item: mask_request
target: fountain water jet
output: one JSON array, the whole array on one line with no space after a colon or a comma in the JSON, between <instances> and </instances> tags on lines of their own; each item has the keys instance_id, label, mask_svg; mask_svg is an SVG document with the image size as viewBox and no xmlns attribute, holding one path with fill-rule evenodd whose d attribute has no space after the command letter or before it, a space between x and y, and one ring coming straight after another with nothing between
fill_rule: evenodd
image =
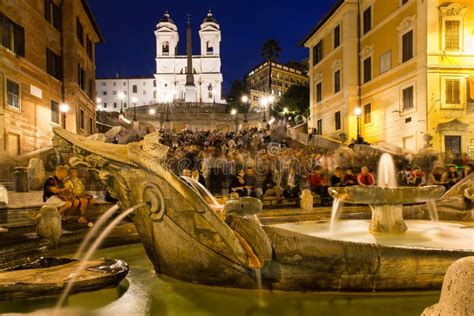
<instances>
[{"instance_id":1,"label":"fountain water jet","mask_svg":"<svg viewBox=\"0 0 474 316\"><path fill-rule=\"evenodd\" d=\"M80 246L74 256L75 259L79 259L88 243L93 238L96 233L102 226L107 220L109 218L120 208L118 204L116 204L103 213L96 222L94 226L88 233L83 240Z\"/></svg>"},{"instance_id":2,"label":"fountain water jet","mask_svg":"<svg viewBox=\"0 0 474 316\"><path fill-rule=\"evenodd\" d=\"M329 229L329 233L332 234L335 232L336 224L340 216L343 205L344 204L341 198L335 198L333 204L331 214L330 224Z\"/></svg>"},{"instance_id":3,"label":"fountain water jet","mask_svg":"<svg viewBox=\"0 0 474 316\"><path fill-rule=\"evenodd\" d=\"M71 277L63 293L58 301L56 305L54 314L57 315L60 309L63 305L65 301L73 287L78 275L83 271L85 267L87 262L103 241L118 224L129 215L137 209L145 205L146 204L140 204L129 208L118 216L109 224L107 226L97 238L82 259L78 268L70 275Z\"/></svg>"}]
</instances>

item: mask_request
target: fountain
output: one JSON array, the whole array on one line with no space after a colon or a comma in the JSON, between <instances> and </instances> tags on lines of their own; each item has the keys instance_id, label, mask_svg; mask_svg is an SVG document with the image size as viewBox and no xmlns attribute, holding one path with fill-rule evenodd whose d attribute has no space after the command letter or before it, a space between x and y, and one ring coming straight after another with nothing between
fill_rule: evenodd
<instances>
[{"instance_id":1,"label":"fountain","mask_svg":"<svg viewBox=\"0 0 474 316\"><path fill-rule=\"evenodd\" d=\"M402 204L427 202L438 199L444 193L444 188L432 186L420 188L397 188L392 186L391 169L383 165L383 187L362 187L332 188L331 193L345 203L359 203L372 205L374 209L371 227L372 234L367 233L369 222L353 220L338 226L334 235L328 235L328 222L299 222L279 224L260 223L254 219L261 210L261 202L253 198L230 199L221 210L203 191L177 177L167 168L165 159L167 147L158 143L159 133L148 134L143 141L126 145L113 145L89 139L55 127L53 143L59 151L72 155L71 165L82 164L95 171L110 189L111 193L126 208L136 205L142 205L133 212L132 217L146 252L157 273L188 282L229 287L256 289L259 282L255 271L260 271L262 288L293 291L333 290L342 291L365 291L439 289L448 266L457 259L474 254L474 246L466 243L466 234L473 234L473 229L462 224L452 223L439 225L450 233L447 239L444 231L431 232L434 225L423 222L405 223L401 209ZM442 238L446 243L440 244L432 235Z\"/></svg>"},{"instance_id":2,"label":"fountain","mask_svg":"<svg viewBox=\"0 0 474 316\"><path fill-rule=\"evenodd\" d=\"M403 218L403 204L420 203L427 203L431 213L436 212L431 202L440 198L445 193L445 188L441 186L409 187L398 187L397 183L394 163L391 155L386 153L381 156L379 164L378 171L377 182L379 186L362 186L340 187L331 187L328 192L336 199L346 203L367 204L371 207L372 217L369 229L371 232L392 233L401 233L407 231L407 226ZM436 215L431 216L436 217Z\"/></svg>"}]
</instances>

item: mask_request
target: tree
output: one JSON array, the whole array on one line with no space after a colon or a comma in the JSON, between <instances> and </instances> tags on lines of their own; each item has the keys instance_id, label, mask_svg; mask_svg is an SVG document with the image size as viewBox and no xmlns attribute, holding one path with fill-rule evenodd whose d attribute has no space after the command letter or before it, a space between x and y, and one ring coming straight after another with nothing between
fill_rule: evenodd
<instances>
[{"instance_id":1,"label":"tree","mask_svg":"<svg viewBox=\"0 0 474 316\"><path fill-rule=\"evenodd\" d=\"M247 113L248 111L248 102L247 104L243 104L241 100L242 96L244 95L248 95L248 91L245 84L242 80L235 80L231 82L231 85L230 90L226 98L228 105L229 103L229 109L234 108L241 112Z\"/></svg>"},{"instance_id":2,"label":"tree","mask_svg":"<svg viewBox=\"0 0 474 316\"><path fill-rule=\"evenodd\" d=\"M278 104L280 111L287 107L289 111L297 115L303 115L308 116L309 112L310 92L308 87L303 85L292 85L287 91L281 98Z\"/></svg>"},{"instance_id":3,"label":"tree","mask_svg":"<svg viewBox=\"0 0 474 316\"><path fill-rule=\"evenodd\" d=\"M272 93L272 62L276 61L280 58L281 48L278 41L274 39L268 39L268 40L264 42L262 47L261 54L261 55L265 61L269 62L269 68L268 93Z\"/></svg>"}]
</instances>

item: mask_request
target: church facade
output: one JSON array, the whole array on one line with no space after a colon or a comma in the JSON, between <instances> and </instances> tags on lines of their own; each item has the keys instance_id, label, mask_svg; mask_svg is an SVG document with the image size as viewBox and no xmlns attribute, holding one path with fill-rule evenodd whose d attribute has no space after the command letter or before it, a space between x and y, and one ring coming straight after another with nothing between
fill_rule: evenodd
<instances>
[{"instance_id":1,"label":"church facade","mask_svg":"<svg viewBox=\"0 0 474 316\"><path fill-rule=\"evenodd\" d=\"M178 54L179 35L177 26L167 11L156 26L155 34L156 40L156 70L153 78L140 78L139 81L146 82L142 85L136 84L137 88L129 87L129 82L135 78L97 78L97 110L118 111L122 108L121 104L127 104L123 108L134 105L139 106L158 103L179 102L204 103L225 103L222 97L222 87L223 77L221 71L220 49L221 35L220 26L210 11L200 25L199 33L200 39L200 55L192 55L192 43L191 24L188 18L186 37L187 43L187 54L183 55Z\"/></svg>"}]
</instances>

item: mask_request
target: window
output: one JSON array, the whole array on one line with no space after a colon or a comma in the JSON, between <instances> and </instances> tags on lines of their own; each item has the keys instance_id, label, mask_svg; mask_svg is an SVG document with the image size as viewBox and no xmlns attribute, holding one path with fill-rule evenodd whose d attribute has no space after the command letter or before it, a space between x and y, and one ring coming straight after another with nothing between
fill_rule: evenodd
<instances>
[{"instance_id":1,"label":"window","mask_svg":"<svg viewBox=\"0 0 474 316\"><path fill-rule=\"evenodd\" d=\"M445 50L451 50L455 51L460 50L460 21L456 20L447 20L449 21L445 21L445 32L444 36L445 42Z\"/></svg>"},{"instance_id":2,"label":"window","mask_svg":"<svg viewBox=\"0 0 474 316\"><path fill-rule=\"evenodd\" d=\"M48 74L59 80L61 80L62 76L62 61L61 57L57 55L48 48L46 48L46 69Z\"/></svg>"},{"instance_id":3,"label":"window","mask_svg":"<svg viewBox=\"0 0 474 316\"><path fill-rule=\"evenodd\" d=\"M24 28L19 25L15 23L4 15L0 13L1 31L0 33L2 37L2 45L9 50L18 55L24 57L25 55L25 43Z\"/></svg>"},{"instance_id":4,"label":"window","mask_svg":"<svg viewBox=\"0 0 474 316\"><path fill-rule=\"evenodd\" d=\"M117 91L112 91L112 95L115 96L117 95Z\"/></svg>"},{"instance_id":5,"label":"window","mask_svg":"<svg viewBox=\"0 0 474 316\"><path fill-rule=\"evenodd\" d=\"M157 97L157 91L153 91L153 99L156 99Z\"/></svg>"},{"instance_id":6,"label":"window","mask_svg":"<svg viewBox=\"0 0 474 316\"><path fill-rule=\"evenodd\" d=\"M403 35L402 38L402 62L405 62L413 58L413 31L411 30Z\"/></svg>"},{"instance_id":7,"label":"window","mask_svg":"<svg viewBox=\"0 0 474 316\"><path fill-rule=\"evenodd\" d=\"M339 25L335 27L334 32L334 48L337 48L340 44L340 25Z\"/></svg>"},{"instance_id":8,"label":"window","mask_svg":"<svg viewBox=\"0 0 474 316\"><path fill-rule=\"evenodd\" d=\"M92 61L93 59L93 43L89 37L90 36L86 36L86 48L87 54Z\"/></svg>"},{"instance_id":9,"label":"window","mask_svg":"<svg viewBox=\"0 0 474 316\"><path fill-rule=\"evenodd\" d=\"M371 122L371 103L364 105L364 124L372 123Z\"/></svg>"},{"instance_id":10,"label":"window","mask_svg":"<svg viewBox=\"0 0 474 316\"><path fill-rule=\"evenodd\" d=\"M342 125L341 124L341 112L339 111L335 113L335 129L336 131L341 129Z\"/></svg>"},{"instance_id":11,"label":"window","mask_svg":"<svg viewBox=\"0 0 474 316\"><path fill-rule=\"evenodd\" d=\"M83 109L80 109L79 124L80 128L83 129L85 128L85 114Z\"/></svg>"},{"instance_id":12,"label":"window","mask_svg":"<svg viewBox=\"0 0 474 316\"><path fill-rule=\"evenodd\" d=\"M366 83L372 79L372 67L371 57L367 57L363 62L363 82Z\"/></svg>"},{"instance_id":13,"label":"window","mask_svg":"<svg viewBox=\"0 0 474 316\"><path fill-rule=\"evenodd\" d=\"M319 63L322 60L323 56L323 50L322 41L319 41L317 45L313 47L313 65L315 65Z\"/></svg>"},{"instance_id":14,"label":"window","mask_svg":"<svg viewBox=\"0 0 474 316\"><path fill-rule=\"evenodd\" d=\"M107 91L103 91L103 94L104 96L107 95Z\"/></svg>"},{"instance_id":15,"label":"window","mask_svg":"<svg viewBox=\"0 0 474 316\"><path fill-rule=\"evenodd\" d=\"M409 0L401 0L401 4L402 6L406 4L406 2L407 4Z\"/></svg>"},{"instance_id":16,"label":"window","mask_svg":"<svg viewBox=\"0 0 474 316\"><path fill-rule=\"evenodd\" d=\"M322 119L319 119L317 122L317 128L316 126L317 132L316 134L318 135L322 135Z\"/></svg>"},{"instance_id":17,"label":"window","mask_svg":"<svg viewBox=\"0 0 474 316\"><path fill-rule=\"evenodd\" d=\"M371 30L372 26L372 11L371 7L368 7L363 13L363 34L365 34Z\"/></svg>"},{"instance_id":18,"label":"window","mask_svg":"<svg viewBox=\"0 0 474 316\"><path fill-rule=\"evenodd\" d=\"M125 101L123 104L124 108L127 108L127 103Z\"/></svg>"},{"instance_id":19,"label":"window","mask_svg":"<svg viewBox=\"0 0 474 316\"><path fill-rule=\"evenodd\" d=\"M207 55L212 55L214 53L214 49L211 42L209 40L206 44L206 51Z\"/></svg>"},{"instance_id":20,"label":"window","mask_svg":"<svg viewBox=\"0 0 474 316\"><path fill-rule=\"evenodd\" d=\"M106 82L102 82L101 84L102 86L106 86Z\"/></svg>"},{"instance_id":21,"label":"window","mask_svg":"<svg viewBox=\"0 0 474 316\"><path fill-rule=\"evenodd\" d=\"M153 87L157 87L157 83L156 80L153 80Z\"/></svg>"},{"instance_id":22,"label":"window","mask_svg":"<svg viewBox=\"0 0 474 316\"><path fill-rule=\"evenodd\" d=\"M341 70L337 70L334 74L334 93L335 93L339 92L341 88L340 71Z\"/></svg>"},{"instance_id":23,"label":"window","mask_svg":"<svg viewBox=\"0 0 474 316\"><path fill-rule=\"evenodd\" d=\"M162 48L162 54L166 56L169 55L169 41L168 43L167 41L163 43Z\"/></svg>"},{"instance_id":24,"label":"window","mask_svg":"<svg viewBox=\"0 0 474 316\"><path fill-rule=\"evenodd\" d=\"M461 84L460 79L446 79L445 82L445 88L446 104L459 104L461 103L460 90L460 86Z\"/></svg>"},{"instance_id":25,"label":"window","mask_svg":"<svg viewBox=\"0 0 474 316\"><path fill-rule=\"evenodd\" d=\"M84 91L86 90L86 73L84 69L82 68L80 64L78 64L78 79L77 77L79 87Z\"/></svg>"},{"instance_id":26,"label":"window","mask_svg":"<svg viewBox=\"0 0 474 316\"><path fill-rule=\"evenodd\" d=\"M403 95L403 111L409 110L414 108L414 87L413 86L403 89L402 93Z\"/></svg>"},{"instance_id":27,"label":"window","mask_svg":"<svg viewBox=\"0 0 474 316\"><path fill-rule=\"evenodd\" d=\"M61 10L59 6L55 4L52 0L45 0L45 18L53 27L59 31L61 31Z\"/></svg>"},{"instance_id":28,"label":"window","mask_svg":"<svg viewBox=\"0 0 474 316\"><path fill-rule=\"evenodd\" d=\"M93 98L94 87L93 86L93 80L89 78L88 81L88 88L87 90L89 98Z\"/></svg>"},{"instance_id":29,"label":"window","mask_svg":"<svg viewBox=\"0 0 474 316\"><path fill-rule=\"evenodd\" d=\"M106 109L107 109L107 103L103 103L103 108Z\"/></svg>"},{"instance_id":30,"label":"window","mask_svg":"<svg viewBox=\"0 0 474 316\"><path fill-rule=\"evenodd\" d=\"M132 89L133 93L137 93L137 85L133 85Z\"/></svg>"},{"instance_id":31,"label":"window","mask_svg":"<svg viewBox=\"0 0 474 316\"><path fill-rule=\"evenodd\" d=\"M316 85L316 100L317 102L321 102L322 100L322 82L318 82Z\"/></svg>"},{"instance_id":32,"label":"window","mask_svg":"<svg viewBox=\"0 0 474 316\"><path fill-rule=\"evenodd\" d=\"M59 124L60 122L60 118L59 103L52 100L51 100L50 104L51 110L51 121L54 123Z\"/></svg>"},{"instance_id":33,"label":"window","mask_svg":"<svg viewBox=\"0 0 474 316\"><path fill-rule=\"evenodd\" d=\"M113 104L114 109L115 108L117 108L117 103L115 101Z\"/></svg>"},{"instance_id":34,"label":"window","mask_svg":"<svg viewBox=\"0 0 474 316\"><path fill-rule=\"evenodd\" d=\"M143 90L143 95L146 95L146 90Z\"/></svg>"},{"instance_id":35,"label":"window","mask_svg":"<svg viewBox=\"0 0 474 316\"><path fill-rule=\"evenodd\" d=\"M82 46L84 46L84 31L83 26L80 21L79 17L77 17L76 22L76 32L77 38Z\"/></svg>"},{"instance_id":36,"label":"window","mask_svg":"<svg viewBox=\"0 0 474 316\"><path fill-rule=\"evenodd\" d=\"M384 73L391 69L391 49L380 56L379 64L379 68L380 74Z\"/></svg>"},{"instance_id":37,"label":"window","mask_svg":"<svg viewBox=\"0 0 474 316\"><path fill-rule=\"evenodd\" d=\"M20 85L17 83L11 80L7 79L7 104L11 107L18 109L20 109Z\"/></svg>"},{"instance_id":38,"label":"window","mask_svg":"<svg viewBox=\"0 0 474 316\"><path fill-rule=\"evenodd\" d=\"M89 118L89 134L93 134L94 131L93 120L92 118Z\"/></svg>"}]
</instances>

